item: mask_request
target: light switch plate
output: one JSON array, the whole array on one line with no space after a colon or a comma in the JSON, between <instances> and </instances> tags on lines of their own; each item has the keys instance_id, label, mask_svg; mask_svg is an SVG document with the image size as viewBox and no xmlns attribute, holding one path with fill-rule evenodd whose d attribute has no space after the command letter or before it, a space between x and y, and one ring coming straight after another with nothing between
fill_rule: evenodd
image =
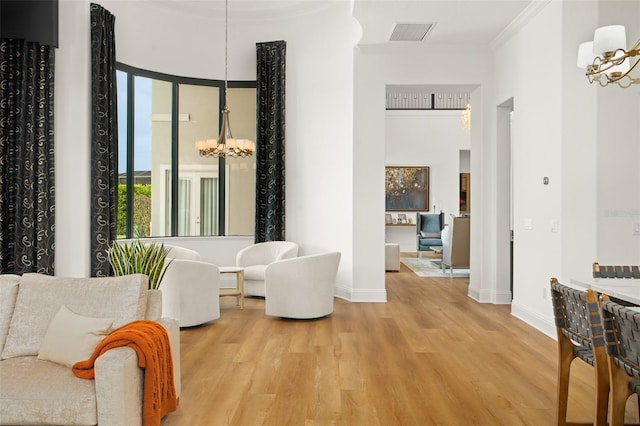
<instances>
[{"instance_id":1,"label":"light switch plate","mask_svg":"<svg viewBox=\"0 0 640 426\"><path fill-rule=\"evenodd\" d=\"M636 236L640 236L640 222L633 222L632 225L632 235Z\"/></svg>"},{"instance_id":2,"label":"light switch plate","mask_svg":"<svg viewBox=\"0 0 640 426\"><path fill-rule=\"evenodd\" d=\"M533 228L533 220L530 218L525 218L524 221L524 229L527 230L532 230Z\"/></svg>"}]
</instances>

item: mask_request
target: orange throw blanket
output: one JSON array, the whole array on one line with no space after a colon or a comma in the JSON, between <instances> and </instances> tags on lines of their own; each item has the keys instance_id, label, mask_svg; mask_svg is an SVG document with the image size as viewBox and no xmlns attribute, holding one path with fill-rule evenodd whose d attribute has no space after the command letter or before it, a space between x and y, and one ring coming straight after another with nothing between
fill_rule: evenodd
<instances>
[{"instance_id":1,"label":"orange throw blanket","mask_svg":"<svg viewBox=\"0 0 640 426\"><path fill-rule=\"evenodd\" d=\"M169 338L166 330L159 322L144 320L140 320L125 325L109 334L96 348L90 359L76 363L72 369L74 374L78 377L86 379L95 379L94 363L97 358L111 348L127 346L133 348L138 356L138 367L145 369L143 411L143 425L160 425L163 416L177 409L177 400L174 381L172 356Z\"/></svg>"}]
</instances>

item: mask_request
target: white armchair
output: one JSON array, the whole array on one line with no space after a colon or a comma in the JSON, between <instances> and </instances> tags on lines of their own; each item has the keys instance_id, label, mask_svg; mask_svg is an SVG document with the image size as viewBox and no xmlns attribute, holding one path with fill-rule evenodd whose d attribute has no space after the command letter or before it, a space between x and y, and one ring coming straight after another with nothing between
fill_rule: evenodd
<instances>
[{"instance_id":1,"label":"white armchair","mask_svg":"<svg viewBox=\"0 0 640 426\"><path fill-rule=\"evenodd\" d=\"M265 311L267 315L299 319L321 318L333 313L335 284L341 253L337 252L326 253L293 258L275 262L267 266L265 273L266 292L265 305Z\"/></svg>"},{"instance_id":2,"label":"white armchair","mask_svg":"<svg viewBox=\"0 0 640 426\"><path fill-rule=\"evenodd\" d=\"M265 271L268 265L277 261L296 257L298 253L298 244L287 241L270 241L251 245L238 252L236 258L236 266L244 268L244 292L245 296L256 296L265 297Z\"/></svg>"},{"instance_id":3,"label":"white armchair","mask_svg":"<svg viewBox=\"0 0 640 426\"><path fill-rule=\"evenodd\" d=\"M167 262L171 261L160 284L159 288L162 292L162 316L176 319L181 327L186 327L198 325L220 318L219 296L220 280L220 274L218 266L210 263L200 261L200 255L195 251L180 247L164 244L165 248L168 248Z\"/></svg>"}]
</instances>

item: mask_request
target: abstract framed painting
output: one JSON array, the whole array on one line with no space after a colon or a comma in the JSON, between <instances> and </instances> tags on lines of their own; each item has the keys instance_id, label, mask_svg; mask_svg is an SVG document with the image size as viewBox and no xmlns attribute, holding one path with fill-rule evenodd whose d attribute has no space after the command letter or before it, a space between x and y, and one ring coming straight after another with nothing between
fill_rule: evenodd
<instances>
[{"instance_id":1,"label":"abstract framed painting","mask_svg":"<svg viewBox=\"0 0 640 426\"><path fill-rule=\"evenodd\" d=\"M388 211L429 211L429 167L385 167L385 209Z\"/></svg>"}]
</instances>

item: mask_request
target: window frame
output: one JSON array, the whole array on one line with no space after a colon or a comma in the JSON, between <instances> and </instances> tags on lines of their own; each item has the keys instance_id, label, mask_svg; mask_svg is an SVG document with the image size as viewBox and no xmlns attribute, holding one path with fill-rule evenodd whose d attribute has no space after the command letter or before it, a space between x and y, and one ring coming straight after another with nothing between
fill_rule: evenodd
<instances>
[{"instance_id":1,"label":"window frame","mask_svg":"<svg viewBox=\"0 0 640 426\"><path fill-rule=\"evenodd\" d=\"M134 150L135 88L135 77L141 77L165 81L171 83L172 88L171 111L171 200L171 230L170 235L158 236L158 238L177 237L179 212L178 198L179 176L179 84L197 85L209 87L217 87L219 91L219 133L223 120L223 111L226 101L225 80L217 80L178 76L134 67L120 62L116 62L116 70L126 73L127 88L126 125L126 139L127 163L125 183L127 188L126 195L126 239L134 238L134 217L133 213L134 203ZM225 157L218 157L218 236L222 237L226 236L226 206L227 202L226 185L226 178L227 170ZM257 89L257 82L250 80L227 80L228 89L239 88L252 88ZM203 236L187 236L193 238L198 238Z\"/></svg>"}]
</instances>

